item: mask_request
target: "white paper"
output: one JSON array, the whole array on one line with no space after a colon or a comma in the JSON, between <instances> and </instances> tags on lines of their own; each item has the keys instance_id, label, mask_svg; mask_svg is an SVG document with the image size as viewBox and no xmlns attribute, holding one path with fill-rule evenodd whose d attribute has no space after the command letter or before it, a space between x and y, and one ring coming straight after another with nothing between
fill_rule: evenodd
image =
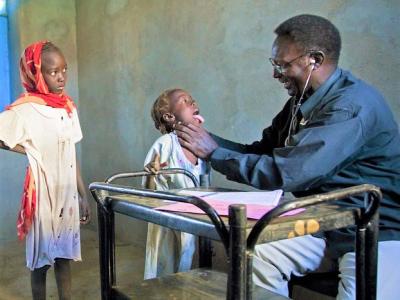
<instances>
[{"instance_id":1,"label":"white paper","mask_svg":"<svg viewBox=\"0 0 400 300\"><path fill-rule=\"evenodd\" d=\"M181 194L195 196L200 197L205 199L209 199L230 202L228 203L235 204L257 204L262 205L275 206L278 204L283 192L282 190L252 192L214 192L194 191L187 190L178 192Z\"/></svg>"}]
</instances>

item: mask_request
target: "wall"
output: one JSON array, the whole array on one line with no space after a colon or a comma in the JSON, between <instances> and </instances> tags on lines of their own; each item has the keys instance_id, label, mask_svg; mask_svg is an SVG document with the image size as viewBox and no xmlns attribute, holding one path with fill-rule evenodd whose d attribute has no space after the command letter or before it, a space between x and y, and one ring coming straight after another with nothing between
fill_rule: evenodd
<instances>
[{"instance_id":1,"label":"wall","mask_svg":"<svg viewBox=\"0 0 400 300\"><path fill-rule=\"evenodd\" d=\"M11 96L14 100L22 91L19 79L18 63L20 54L26 46L38 40L48 39L52 41L61 48L66 58L68 65L69 79L67 87L67 91L73 98L78 99L78 84L76 50L75 0L54 1L44 0L36 0L32 1L24 0L19 1L15 0L9 0L7 9L9 22L9 33L11 85ZM7 240L11 240L16 239L16 220L17 212L19 208L23 182L27 160L24 156L9 152L0 150L0 242Z\"/></svg>"},{"instance_id":2,"label":"wall","mask_svg":"<svg viewBox=\"0 0 400 300\"><path fill-rule=\"evenodd\" d=\"M16 97L21 92L17 70L18 57L23 47L36 40L45 38L53 40L63 50L69 64L68 92L78 101L84 138L82 145L82 168L86 183L101 180L115 172L141 169L146 151L159 134L153 126L149 113L151 104L162 90L175 86L187 88L199 102L202 114L206 119L205 126L212 132L237 141L250 142L260 137L261 129L268 125L287 97L280 84L271 79L272 70L267 59L274 36L273 29L287 18L300 13L314 13L330 18L341 31L343 39L342 67L349 69L381 89L400 121L399 86L396 81L400 76L400 62L397 56L400 49L399 18L400 4L397 0L375 1L371 0L327 1L255 0L251 1L229 0L112 0L59 1L51 0L10 0L9 9L10 48L12 97ZM15 238L15 216L18 208L25 162L24 157L0 150L0 240ZM145 236L145 224L118 217L118 237L142 242ZM237 186L225 181L222 176L214 174L214 183L224 186Z\"/></svg>"},{"instance_id":3,"label":"wall","mask_svg":"<svg viewBox=\"0 0 400 300\"><path fill-rule=\"evenodd\" d=\"M399 87L393 79L399 78L399 12L400 4L397 0L375 1L322 1L301 1L281 0L277 1L151 0L113 0L88 0L76 2L77 14L77 30L81 121L85 135L82 146L84 175L87 181L98 181L113 173L130 170L140 170L147 150L159 134L154 128L149 114L152 103L163 89L179 86L185 88L198 100L202 114L206 120L205 126L211 131L228 138L243 142L250 142L260 137L261 132L288 97L279 83L271 79L272 70L267 59L270 55L270 47L274 38L273 29L281 22L294 15L306 12L325 16L338 26L343 36L343 51L341 65L375 85L384 93L399 120L400 116ZM124 219L118 226L118 235L127 238L136 237L139 243L145 236L145 228L141 222L127 226ZM214 181L217 185L236 186L226 182L221 176L214 175ZM137 231L133 236L132 227Z\"/></svg>"}]
</instances>

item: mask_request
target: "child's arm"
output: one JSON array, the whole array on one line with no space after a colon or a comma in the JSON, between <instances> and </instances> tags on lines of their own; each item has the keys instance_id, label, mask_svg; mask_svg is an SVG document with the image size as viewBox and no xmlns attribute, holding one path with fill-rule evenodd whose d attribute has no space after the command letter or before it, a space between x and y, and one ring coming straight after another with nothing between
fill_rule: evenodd
<instances>
[{"instance_id":1,"label":"child's arm","mask_svg":"<svg viewBox=\"0 0 400 300\"><path fill-rule=\"evenodd\" d=\"M76 165L77 185L78 192L80 196L79 199L80 217L81 215L80 220L81 224L88 224L90 221L91 217L91 213L89 204L87 199L87 195L84 183L81 174L79 162L77 160Z\"/></svg>"},{"instance_id":2,"label":"child's arm","mask_svg":"<svg viewBox=\"0 0 400 300\"><path fill-rule=\"evenodd\" d=\"M145 171L147 171L153 174L157 174L158 171L162 168L166 166L167 166L167 162L161 163L160 162L160 155L158 154L156 154L153 160L144 167ZM155 179L155 175L149 175L151 176L146 176L145 184L145 188L155 190L156 188Z\"/></svg>"},{"instance_id":3,"label":"child's arm","mask_svg":"<svg viewBox=\"0 0 400 300\"><path fill-rule=\"evenodd\" d=\"M26 153L23 147L22 146L17 144L17 145L13 148L12 149L5 145L3 141L0 140L0 148L11 151L21 154L26 154Z\"/></svg>"}]
</instances>

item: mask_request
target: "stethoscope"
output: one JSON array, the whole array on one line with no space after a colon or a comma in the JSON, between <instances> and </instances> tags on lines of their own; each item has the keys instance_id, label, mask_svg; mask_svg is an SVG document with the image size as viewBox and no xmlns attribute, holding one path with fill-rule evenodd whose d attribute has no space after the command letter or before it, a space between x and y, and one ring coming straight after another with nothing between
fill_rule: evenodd
<instances>
[{"instance_id":1,"label":"stethoscope","mask_svg":"<svg viewBox=\"0 0 400 300\"><path fill-rule=\"evenodd\" d=\"M305 84L300 97L296 104L296 101L294 96L291 105L291 112L292 114L288 132L288 135L285 140L284 144L285 146L289 146L290 141L291 137L294 133L295 126L297 122L297 117L296 117L302 103L304 96L306 90L309 83L310 79L312 73L315 68L315 59L311 58L310 60L310 64L311 68L309 73Z\"/></svg>"}]
</instances>

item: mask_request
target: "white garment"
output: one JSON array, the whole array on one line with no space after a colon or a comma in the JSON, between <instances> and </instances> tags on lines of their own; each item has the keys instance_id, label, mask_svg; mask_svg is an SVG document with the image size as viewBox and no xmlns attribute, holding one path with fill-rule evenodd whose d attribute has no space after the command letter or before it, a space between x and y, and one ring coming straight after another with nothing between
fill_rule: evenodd
<instances>
[{"instance_id":1,"label":"white garment","mask_svg":"<svg viewBox=\"0 0 400 300\"><path fill-rule=\"evenodd\" d=\"M76 174L76 159L75 144L83 138L76 110L74 110L71 117L62 109L31 103L27 103L15 106L10 110L5 111L0 114L0 138L8 147L13 148L18 144L24 147L33 173L36 187L37 207L32 226L26 238L26 253L27 267L32 270L47 265L53 265L55 258L63 258L77 260L81 260L80 240L79 207Z\"/></svg>"},{"instance_id":2,"label":"white garment","mask_svg":"<svg viewBox=\"0 0 400 300\"><path fill-rule=\"evenodd\" d=\"M190 270L196 245L196 241L195 236L187 233L177 231L150 223L149 222L146 248L145 269L144 279L148 279L169 274L175 272L180 272ZM183 152L175 133L170 133L164 135L157 139L147 154L144 164L145 165L152 161L156 154L160 154L160 163L168 162L166 168L182 168L194 174L199 181L200 174L205 174L207 167L205 161L198 159L197 164L193 165L186 157ZM181 174L173 174L169 175L160 175L155 178L156 190L164 190L193 187L194 185L188 176Z\"/></svg>"},{"instance_id":3,"label":"white garment","mask_svg":"<svg viewBox=\"0 0 400 300\"><path fill-rule=\"evenodd\" d=\"M323 239L314 237L310 235L305 236L258 245L255 248L253 264L253 278L254 284L284 296L288 296L288 282L292 275L301 276L313 271L320 272L332 271L338 268L341 280L338 287L338 291L337 300L355 300L355 253L351 252L347 253L339 259L339 263L337 266L337 261L329 260L324 256L325 254L326 243ZM377 297L378 300L385 300L398 299L400 292L400 261L396 258L400 252L400 241L383 241L378 243Z\"/></svg>"},{"instance_id":4,"label":"white garment","mask_svg":"<svg viewBox=\"0 0 400 300\"><path fill-rule=\"evenodd\" d=\"M400 249L400 241L383 241L378 243L377 289L377 300L395 300L399 299L400 289L400 261L399 257ZM339 268L341 281L339 287L337 299L340 300L347 299L351 300L355 299L355 291L356 287L355 276L355 252L351 252L346 254L339 260Z\"/></svg>"}]
</instances>

